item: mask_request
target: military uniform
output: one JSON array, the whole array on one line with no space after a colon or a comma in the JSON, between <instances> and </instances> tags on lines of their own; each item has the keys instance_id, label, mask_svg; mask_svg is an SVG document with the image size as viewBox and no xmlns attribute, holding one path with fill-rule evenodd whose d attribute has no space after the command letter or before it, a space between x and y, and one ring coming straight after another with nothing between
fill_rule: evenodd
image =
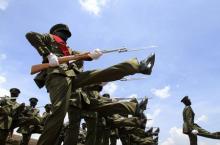
<instances>
[{"instance_id":1,"label":"military uniform","mask_svg":"<svg viewBox=\"0 0 220 145\"><path fill-rule=\"evenodd\" d=\"M23 118L21 124L22 125L18 128L17 132L22 134L22 139L20 145L28 145L28 143L31 137L32 133L41 133L43 128L40 126L41 122L41 118L42 119L39 113L40 112L39 109L36 109L35 106L26 106L26 107L23 113ZM37 102L37 99L35 98L31 98L30 100L31 104L33 102Z\"/></svg>"},{"instance_id":2,"label":"military uniform","mask_svg":"<svg viewBox=\"0 0 220 145\"><path fill-rule=\"evenodd\" d=\"M45 125L48 118L51 114L51 110L52 106L51 104L47 104L45 105L45 109L46 111L42 114L41 125L44 126Z\"/></svg>"},{"instance_id":3,"label":"military uniform","mask_svg":"<svg viewBox=\"0 0 220 145\"><path fill-rule=\"evenodd\" d=\"M15 122L15 120L17 116L20 111L21 108L19 103L17 103L15 97L18 97L20 93L20 90L16 88L11 88L10 90L11 96L14 99L10 99L10 97L8 97L4 99L0 100L0 110L1 108L0 115L0 145L5 145L5 144L10 131L11 132L14 128L16 120Z\"/></svg>"},{"instance_id":4,"label":"military uniform","mask_svg":"<svg viewBox=\"0 0 220 145\"><path fill-rule=\"evenodd\" d=\"M103 70L98 70L88 71L77 74L74 70L75 66L74 63L67 63L61 64L56 67L51 67L43 71L37 75L36 81L39 87L41 87L45 84L46 88L49 93L51 102L53 104L53 108L52 115L48 119L47 123L41 136L38 141L38 145L44 145L53 144L55 145L57 141L57 137L62 127L63 121L69 106L69 101L72 90L73 89L79 88L87 85L117 80L123 78L124 76L131 75L137 73L141 73L150 74L152 67L152 62L150 68L148 68L148 63L155 59L154 55L151 59L143 62L141 66L137 59L132 59L128 61L118 64ZM51 53L59 57L72 54L72 50L68 48L68 53L65 49L63 52L62 48L66 47L66 42L58 43L54 37L58 37L58 32L64 34L68 34L64 37L70 37L71 33L66 25L62 24L57 24L51 28L50 33L52 34L41 34L34 32L30 32L26 34L26 37L32 45L36 48L39 53L43 58L43 62L47 62L47 56ZM61 34L60 37L61 40Z\"/></svg>"},{"instance_id":5,"label":"military uniform","mask_svg":"<svg viewBox=\"0 0 220 145\"><path fill-rule=\"evenodd\" d=\"M183 127L183 133L188 135L189 136L190 144L191 145L197 145L197 135L209 138L216 139L220 139L220 132L216 132L212 133L203 129L198 125L194 123L194 120L195 114L191 107L191 102L190 103L190 105L187 105L185 107L183 111L183 122L184 120ZM180 101L184 103L186 101L190 101L187 95ZM192 133L193 130L197 130L198 132L198 134L196 135Z\"/></svg>"}]
</instances>

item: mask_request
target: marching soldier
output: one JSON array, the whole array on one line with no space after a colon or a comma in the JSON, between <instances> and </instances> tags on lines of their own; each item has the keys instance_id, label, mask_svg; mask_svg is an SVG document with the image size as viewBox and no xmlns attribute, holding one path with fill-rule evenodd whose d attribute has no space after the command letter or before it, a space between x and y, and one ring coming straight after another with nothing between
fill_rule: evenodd
<instances>
[{"instance_id":1,"label":"marching soldier","mask_svg":"<svg viewBox=\"0 0 220 145\"><path fill-rule=\"evenodd\" d=\"M17 131L17 132L22 134L22 139L20 145L28 145L29 141L31 137L32 133L40 133L41 131L41 126L39 126L41 122L41 118L39 114L39 110L36 108L35 108L37 104L38 100L37 98L31 98L29 99L30 103L30 106L26 106L24 111L23 112L23 117L19 118L22 120L21 125Z\"/></svg>"},{"instance_id":2,"label":"marching soldier","mask_svg":"<svg viewBox=\"0 0 220 145\"><path fill-rule=\"evenodd\" d=\"M44 106L45 110L45 111L42 115L42 120L41 125L44 126L46 122L46 121L51 114L52 105L51 104L47 104Z\"/></svg>"},{"instance_id":3,"label":"marching soldier","mask_svg":"<svg viewBox=\"0 0 220 145\"><path fill-rule=\"evenodd\" d=\"M7 97L0 100L0 145L5 145L7 138L10 132L13 134L13 129L18 126L17 121L18 123L17 118L19 115L23 110L25 106L24 103L20 104L16 102L16 98L19 96L20 92L20 90L16 88L11 88L10 91L11 97Z\"/></svg>"},{"instance_id":4,"label":"marching soldier","mask_svg":"<svg viewBox=\"0 0 220 145\"><path fill-rule=\"evenodd\" d=\"M74 89L79 88L87 85L117 80L123 78L124 76L131 75L136 73L140 73L150 75L154 64L155 56L154 54L148 57L147 59L140 62L136 59L132 59L128 61L118 64L103 70L86 71L78 74L74 71L75 63L67 63L59 64L58 57L64 56L68 56L72 54L72 50L66 44L67 40L71 37L71 33L67 25L63 24L55 24L50 30L50 34L41 34L34 32L30 32L26 34L26 37L31 44L36 48L39 53L43 58L43 62L48 62L51 67L45 70L40 72L35 79L35 80L39 87L43 87L45 85L47 90L49 93L51 102L54 107L52 114L48 119L43 132L38 141L38 145L46 145L51 144L55 145L58 140L59 133L62 127L63 121L69 106L69 99L73 88ZM92 52L88 53L86 60L92 60L97 59L103 54L98 48Z\"/></svg>"},{"instance_id":5,"label":"marching soldier","mask_svg":"<svg viewBox=\"0 0 220 145\"><path fill-rule=\"evenodd\" d=\"M191 107L191 101L188 96L185 96L181 101L185 106L184 110L183 111L183 119L184 123L183 124L183 133L188 135L190 141L190 145L197 145L197 135L209 138L216 139L220 139L220 132L216 132L212 133L207 131L203 129L198 125L194 123L194 120L195 114Z\"/></svg>"}]
</instances>

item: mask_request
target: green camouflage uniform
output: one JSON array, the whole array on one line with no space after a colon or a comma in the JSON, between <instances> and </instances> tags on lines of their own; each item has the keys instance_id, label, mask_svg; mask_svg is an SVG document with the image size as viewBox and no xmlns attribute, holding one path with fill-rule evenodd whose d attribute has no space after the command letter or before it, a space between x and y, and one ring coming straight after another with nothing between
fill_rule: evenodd
<instances>
[{"instance_id":1,"label":"green camouflage uniform","mask_svg":"<svg viewBox=\"0 0 220 145\"><path fill-rule=\"evenodd\" d=\"M155 143L153 139L153 136L148 136L143 129L135 127L124 127L119 129L119 136L121 135L125 135L125 134L128 136L122 136L122 139L120 138L122 140L122 144L125 145L125 144L128 145L155 145Z\"/></svg>"},{"instance_id":2,"label":"green camouflage uniform","mask_svg":"<svg viewBox=\"0 0 220 145\"><path fill-rule=\"evenodd\" d=\"M191 145L197 145L197 135L209 138L216 139L220 139L220 132L216 132L212 133L207 131L203 129L198 125L194 123L194 118L195 114L192 109L191 106L186 106L183 111L183 122L184 120L183 127L183 133L188 135L189 136L190 144ZM196 135L192 134L192 130L197 130L198 132L198 134Z\"/></svg>"},{"instance_id":3,"label":"green camouflage uniform","mask_svg":"<svg viewBox=\"0 0 220 145\"><path fill-rule=\"evenodd\" d=\"M9 99L3 99L1 100L0 101L0 105L4 111L3 112L5 113L0 114L0 133L1 131L0 136L0 145L4 145L8 135L10 131L14 129L14 128L18 126L18 125L14 119L16 119L18 109L20 105L20 104L15 101L15 100L13 101Z\"/></svg>"},{"instance_id":4,"label":"green camouflage uniform","mask_svg":"<svg viewBox=\"0 0 220 145\"><path fill-rule=\"evenodd\" d=\"M23 113L25 118L22 123L20 127L18 128L17 132L22 134L22 139L20 145L28 145L28 143L31 137L32 133L41 133L42 130L42 126L40 126L41 122L41 118L42 119L40 115L39 114L39 109L34 108L30 106L27 106L24 111L24 113Z\"/></svg>"},{"instance_id":5,"label":"green camouflage uniform","mask_svg":"<svg viewBox=\"0 0 220 145\"><path fill-rule=\"evenodd\" d=\"M51 144L55 145L58 140L59 133L62 127L63 121L69 106L69 100L73 89L79 88L87 85L99 83L103 82L114 81L122 78L128 75L132 75L136 73L140 73L140 65L136 58L131 60L118 64L103 70L98 70L88 71L77 74L74 69L77 66L73 63L68 63L61 64L56 67L51 67L39 73L35 79L35 80L39 87L41 87L45 84L46 88L49 93L50 99L52 104L54 108L53 109L52 114L48 119L47 123L42 134L39 139L38 145L46 145ZM39 53L43 58L43 63L47 61L46 57L50 52L54 54L59 57L64 55L58 47L58 45L52 37L51 35L47 34L40 34L35 32L27 33L26 37L32 45L36 48ZM135 106L131 106L134 108L129 108L129 111L135 112ZM111 105L105 106L107 110L111 110ZM104 107L95 108L99 110ZM104 108L102 112L103 114L106 110ZM70 49L70 55L72 52ZM117 111L122 111L118 109Z\"/></svg>"}]
</instances>

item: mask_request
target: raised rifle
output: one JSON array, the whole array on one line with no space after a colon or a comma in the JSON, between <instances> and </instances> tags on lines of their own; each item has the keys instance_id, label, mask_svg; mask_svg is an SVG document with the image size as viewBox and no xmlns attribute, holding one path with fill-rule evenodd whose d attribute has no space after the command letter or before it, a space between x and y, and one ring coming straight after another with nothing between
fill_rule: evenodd
<instances>
[{"instance_id":1,"label":"raised rifle","mask_svg":"<svg viewBox=\"0 0 220 145\"><path fill-rule=\"evenodd\" d=\"M89 55L90 52L86 52L86 53L79 54L66 56L62 57L58 57L58 60L60 64L65 63L71 61L87 60L91 60L91 57ZM144 47L137 49L129 49L125 47L121 48L114 49L108 50L103 50L101 51L103 54L115 52L121 53L125 52L136 51L144 50L149 48L153 48L158 47L153 45L151 46ZM31 68L31 75L32 75L46 69L50 67L49 63L45 63L41 64L33 65Z\"/></svg>"}]
</instances>

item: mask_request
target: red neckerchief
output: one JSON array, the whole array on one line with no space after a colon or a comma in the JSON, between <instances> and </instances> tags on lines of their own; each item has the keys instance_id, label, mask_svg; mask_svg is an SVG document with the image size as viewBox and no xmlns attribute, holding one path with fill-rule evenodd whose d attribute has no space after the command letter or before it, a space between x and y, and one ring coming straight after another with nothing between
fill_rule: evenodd
<instances>
[{"instance_id":1,"label":"red neckerchief","mask_svg":"<svg viewBox=\"0 0 220 145\"><path fill-rule=\"evenodd\" d=\"M64 41L59 37L55 35L52 35L52 36L57 43L59 44L59 48L64 55L65 56L71 55L70 54L68 48L65 41Z\"/></svg>"}]
</instances>

